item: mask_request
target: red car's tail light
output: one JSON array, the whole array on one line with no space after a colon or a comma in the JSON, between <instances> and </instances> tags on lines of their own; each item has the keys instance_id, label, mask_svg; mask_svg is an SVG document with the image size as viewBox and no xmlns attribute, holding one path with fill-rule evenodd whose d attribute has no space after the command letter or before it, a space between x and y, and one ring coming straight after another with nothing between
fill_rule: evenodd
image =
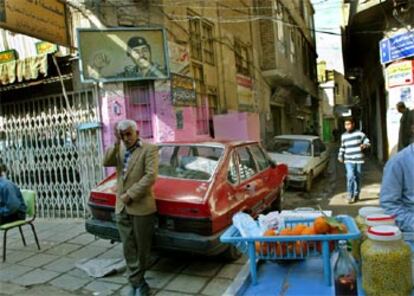
<instances>
[{"instance_id":1,"label":"red car's tail light","mask_svg":"<svg viewBox=\"0 0 414 296\"><path fill-rule=\"evenodd\" d=\"M91 204L95 204L97 205L114 207L116 202L116 195L114 194L108 194L96 192L92 192L90 195L89 201Z\"/></svg>"},{"instance_id":2,"label":"red car's tail light","mask_svg":"<svg viewBox=\"0 0 414 296\"><path fill-rule=\"evenodd\" d=\"M91 211L92 215L95 219L106 221L113 221L114 211L114 207L103 206L94 204L89 202L88 204Z\"/></svg>"}]
</instances>

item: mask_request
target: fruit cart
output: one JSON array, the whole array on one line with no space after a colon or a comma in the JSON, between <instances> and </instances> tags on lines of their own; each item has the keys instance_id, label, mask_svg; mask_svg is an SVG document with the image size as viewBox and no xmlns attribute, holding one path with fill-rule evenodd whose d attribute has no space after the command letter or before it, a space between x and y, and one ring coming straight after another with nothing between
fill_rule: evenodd
<instances>
[{"instance_id":1,"label":"fruit cart","mask_svg":"<svg viewBox=\"0 0 414 296\"><path fill-rule=\"evenodd\" d=\"M330 256L338 240L350 240L360 238L360 232L351 216L341 215L335 218L346 227L347 233L324 234L302 235L282 235L272 236L242 237L238 229L234 226L229 227L220 237L222 242L235 245L238 249L249 257L249 268L253 286L257 283L257 260L302 260L311 257L322 257L323 267L323 276L325 284L331 286L331 267ZM302 219L286 219L284 228L292 228L300 224L313 227L314 219L300 218Z\"/></svg>"}]
</instances>

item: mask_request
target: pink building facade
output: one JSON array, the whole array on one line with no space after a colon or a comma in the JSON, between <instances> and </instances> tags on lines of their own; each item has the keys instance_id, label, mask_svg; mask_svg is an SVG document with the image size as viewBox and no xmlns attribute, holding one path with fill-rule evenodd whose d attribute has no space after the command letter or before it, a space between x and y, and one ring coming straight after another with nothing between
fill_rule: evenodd
<instances>
[{"instance_id":1,"label":"pink building facade","mask_svg":"<svg viewBox=\"0 0 414 296\"><path fill-rule=\"evenodd\" d=\"M139 129L141 138L145 141L154 143L167 142L193 142L217 140L260 140L260 122L258 114L246 112L230 112L226 114L215 115L209 114L208 106L202 107L178 107L173 104L171 91L168 90L169 81L155 82L148 82L135 83L125 86L121 83L104 84L100 91L101 97L101 110L103 130L103 146L105 150L114 142L113 133L114 127L118 121L129 118L136 121ZM210 133L211 129L210 124L214 129L214 136Z\"/></svg>"}]
</instances>

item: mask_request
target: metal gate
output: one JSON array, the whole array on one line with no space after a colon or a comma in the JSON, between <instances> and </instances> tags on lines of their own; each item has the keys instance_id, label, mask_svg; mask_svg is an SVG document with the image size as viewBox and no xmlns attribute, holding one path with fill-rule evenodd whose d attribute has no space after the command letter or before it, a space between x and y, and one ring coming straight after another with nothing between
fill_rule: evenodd
<instances>
[{"instance_id":1,"label":"metal gate","mask_svg":"<svg viewBox=\"0 0 414 296\"><path fill-rule=\"evenodd\" d=\"M87 209L86 203L90 190L97 182L103 178L101 136L97 99L93 90L68 93L69 108L65 99L61 94L4 104L1 106L2 110L4 135L1 156L9 169L9 177L21 187L35 190L38 195L37 209L40 217L84 217Z\"/></svg>"}]
</instances>

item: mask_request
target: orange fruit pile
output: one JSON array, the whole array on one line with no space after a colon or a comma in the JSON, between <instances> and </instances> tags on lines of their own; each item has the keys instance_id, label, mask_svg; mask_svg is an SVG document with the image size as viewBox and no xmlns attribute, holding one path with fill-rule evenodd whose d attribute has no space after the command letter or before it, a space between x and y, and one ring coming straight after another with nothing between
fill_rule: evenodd
<instances>
[{"instance_id":1,"label":"orange fruit pile","mask_svg":"<svg viewBox=\"0 0 414 296\"><path fill-rule=\"evenodd\" d=\"M342 223L340 223L334 218L328 218L324 216L320 216L316 218L315 219L313 225L316 234L332 234L347 233L348 231L346 225Z\"/></svg>"},{"instance_id":2,"label":"orange fruit pile","mask_svg":"<svg viewBox=\"0 0 414 296\"><path fill-rule=\"evenodd\" d=\"M328 218L324 216L320 216L315 218L312 225L298 224L293 227L287 227L283 229L278 233L272 229L268 230L263 233L263 236L284 236L317 235L334 234L347 233L348 231L344 223L340 223L334 218ZM320 253L321 249L321 242L316 243L312 241L301 241L299 240L295 242L276 242L272 243L264 242L255 242L256 253L264 255L271 254L275 254L278 256L284 256L288 254L294 254L298 257L306 255L308 250L316 248ZM332 240L329 245L331 252L334 248L335 244Z\"/></svg>"}]
</instances>

